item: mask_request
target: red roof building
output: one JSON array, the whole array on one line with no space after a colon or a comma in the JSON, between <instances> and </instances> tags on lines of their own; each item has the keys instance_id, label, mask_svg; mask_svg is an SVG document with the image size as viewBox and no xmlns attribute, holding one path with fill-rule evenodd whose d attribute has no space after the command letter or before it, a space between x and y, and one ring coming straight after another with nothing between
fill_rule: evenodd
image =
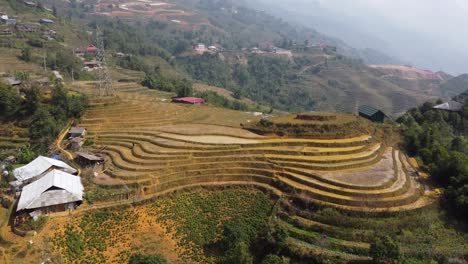
<instances>
[{"instance_id":1,"label":"red roof building","mask_svg":"<svg viewBox=\"0 0 468 264\"><path fill-rule=\"evenodd\" d=\"M173 98L172 101L176 103L182 103L187 104L200 105L205 103L205 100L203 98L193 97L181 97L179 98Z\"/></svg>"},{"instance_id":2,"label":"red roof building","mask_svg":"<svg viewBox=\"0 0 468 264\"><path fill-rule=\"evenodd\" d=\"M93 45L90 45L86 48L86 52L93 53L97 52L98 48Z\"/></svg>"}]
</instances>

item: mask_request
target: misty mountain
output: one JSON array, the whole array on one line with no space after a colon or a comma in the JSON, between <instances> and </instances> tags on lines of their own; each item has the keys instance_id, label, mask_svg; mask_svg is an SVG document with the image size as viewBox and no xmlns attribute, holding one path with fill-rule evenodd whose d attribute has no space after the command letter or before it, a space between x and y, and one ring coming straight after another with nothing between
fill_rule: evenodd
<instances>
[{"instance_id":1,"label":"misty mountain","mask_svg":"<svg viewBox=\"0 0 468 264\"><path fill-rule=\"evenodd\" d=\"M463 73L468 71L468 50L464 44L468 40L466 35L462 31L462 25L468 24L468 8L460 1L426 1L418 0L409 2L400 0L392 1L381 1L359 0L355 1L333 0L322 1L318 0L257 0L251 4L253 7L270 12L289 21L312 27L325 34L341 39L351 46L360 49L372 49L399 59L405 62L410 62L416 66L430 69L434 71L443 70L455 74Z\"/></svg>"}]
</instances>

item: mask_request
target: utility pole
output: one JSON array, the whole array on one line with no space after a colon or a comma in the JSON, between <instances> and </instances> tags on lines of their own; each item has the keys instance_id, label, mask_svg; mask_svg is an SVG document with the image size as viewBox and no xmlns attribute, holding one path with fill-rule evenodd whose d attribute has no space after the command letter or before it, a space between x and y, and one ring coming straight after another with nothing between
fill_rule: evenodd
<instances>
[{"instance_id":1,"label":"utility pole","mask_svg":"<svg viewBox=\"0 0 468 264\"><path fill-rule=\"evenodd\" d=\"M98 71L98 90L99 96L114 96L114 91L112 85L112 80L107 67L105 55L104 39L103 35L98 26L96 28L96 42L98 50L97 51L96 59L100 64Z\"/></svg>"},{"instance_id":2,"label":"utility pole","mask_svg":"<svg viewBox=\"0 0 468 264\"><path fill-rule=\"evenodd\" d=\"M48 71L47 70L46 65L46 52L44 52L43 57L43 62L44 72Z\"/></svg>"}]
</instances>

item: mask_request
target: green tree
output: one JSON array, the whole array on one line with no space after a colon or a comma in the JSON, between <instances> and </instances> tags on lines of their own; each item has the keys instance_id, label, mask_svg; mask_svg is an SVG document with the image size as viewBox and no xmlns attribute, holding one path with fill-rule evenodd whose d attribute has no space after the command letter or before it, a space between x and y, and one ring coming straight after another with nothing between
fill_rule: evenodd
<instances>
[{"instance_id":1,"label":"green tree","mask_svg":"<svg viewBox=\"0 0 468 264\"><path fill-rule=\"evenodd\" d=\"M30 47L26 47L21 50L20 60L21 58L23 61L30 62L31 60L31 49Z\"/></svg>"},{"instance_id":2,"label":"green tree","mask_svg":"<svg viewBox=\"0 0 468 264\"><path fill-rule=\"evenodd\" d=\"M372 241L370 249L369 254L376 263L388 263L397 262L400 257L400 249L397 243L392 240L389 236L384 236L382 237L377 237Z\"/></svg>"},{"instance_id":3,"label":"green tree","mask_svg":"<svg viewBox=\"0 0 468 264\"><path fill-rule=\"evenodd\" d=\"M73 95L69 97L68 98L68 107L67 111L68 113L68 117L77 118L81 117L84 113L88 104L88 101L86 96L81 95L77 96L78 95Z\"/></svg>"},{"instance_id":4,"label":"green tree","mask_svg":"<svg viewBox=\"0 0 468 264\"><path fill-rule=\"evenodd\" d=\"M128 262L130 264L166 264L168 263L166 259L159 255L148 255L136 254L131 255Z\"/></svg>"},{"instance_id":5,"label":"green tree","mask_svg":"<svg viewBox=\"0 0 468 264\"><path fill-rule=\"evenodd\" d=\"M31 123L29 127L29 134L31 139L33 143L33 149L38 152L42 153L46 152L48 147L54 140L59 131L56 121L49 112L44 107L40 107L33 116Z\"/></svg>"},{"instance_id":6,"label":"green tree","mask_svg":"<svg viewBox=\"0 0 468 264\"><path fill-rule=\"evenodd\" d=\"M52 107L52 112L57 120L61 121L65 120L68 115L68 103L69 105L68 98L68 93L67 89L63 87L63 85L59 84L61 85L56 85L52 91L51 103Z\"/></svg>"},{"instance_id":7,"label":"green tree","mask_svg":"<svg viewBox=\"0 0 468 264\"><path fill-rule=\"evenodd\" d=\"M15 77L20 80L23 81L28 81L30 79L30 75L29 72L23 71L16 71L15 73Z\"/></svg>"},{"instance_id":8,"label":"green tree","mask_svg":"<svg viewBox=\"0 0 468 264\"><path fill-rule=\"evenodd\" d=\"M26 164L30 162L35 159L37 155L36 154L29 146L24 146L20 148L17 155L17 162L20 164Z\"/></svg>"},{"instance_id":9,"label":"green tree","mask_svg":"<svg viewBox=\"0 0 468 264\"><path fill-rule=\"evenodd\" d=\"M186 79L182 79L176 83L176 88L175 86L176 92L178 97L182 97L193 96L193 85L190 81Z\"/></svg>"},{"instance_id":10,"label":"green tree","mask_svg":"<svg viewBox=\"0 0 468 264\"><path fill-rule=\"evenodd\" d=\"M35 86L32 87L32 88L25 91L25 99L26 99L23 105L23 115L28 116L33 115L39 107L40 105L41 99L41 95L39 90L40 89Z\"/></svg>"},{"instance_id":11,"label":"green tree","mask_svg":"<svg viewBox=\"0 0 468 264\"><path fill-rule=\"evenodd\" d=\"M283 256L279 257L281 256L271 254L269 255L268 255L262 260L261 264L289 264L290 262L291 261L287 258Z\"/></svg>"},{"instance_id":12,"label":"green tree","mask_svg":"<svg viewBox=\"0 0 468 264\"><path fill-rule=\"evenodd\" d=\"M225 253L225 257L223 263L228 264L252 264L253 262L253 257L250 252L249 249L249 245L247 242L243 241L238 241Z\"/></svg>"},{"instance_id":13,"label":"green tree","mask_svg":"<svg viewBox=\"0 0 468 264\"><path fill-rule=\"evenodd\" d=\"M272 251L276 253L278 253L282 251L286 246L286 242L289 236L289 235L286 228L280 225L276 224L271 224L267 227L266 238L267 242L271 245L272 245Z\"/></svg>"},{"instance_id":14,"label":"green tree","mask_svg":"<svg viewBox=\"0 0 468 264\"><path fill-rule=\"evenodd\" d=\"M7 86L0 83L0 119L7 119L15 117L20 107L21 98L13 88Z\"/></svg>"}]
</instances>

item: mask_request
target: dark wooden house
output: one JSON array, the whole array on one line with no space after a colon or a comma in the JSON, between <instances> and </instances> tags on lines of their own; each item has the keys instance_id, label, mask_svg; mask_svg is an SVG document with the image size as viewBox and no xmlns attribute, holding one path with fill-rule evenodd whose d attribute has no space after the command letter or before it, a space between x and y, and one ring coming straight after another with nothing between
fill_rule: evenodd
<instances>
[{"instance_id":1,"label":"dark wooden house","mask_svg":"<svg viewBox=\"0 0 468 264\"><path fill-rule=\"evenodd\" d=\"M84 152L76 152L77 157L76 157L75 161L82 166L84 166L84 167L97 165L104 162L104 158L88 153Z\"/></svg>"},{"instance_id":2,"label":"dark wooden house","mask_svg":"<svg viewBox=\"0 0 468 264\"><path fill-rule=\"evenodd\" d=\"M370 120L373 122L380 122L380 123L384 122L384 121L386 117L385 113L380 110L370 106L364 105L359 107L359 116Z\"/></svg>"}]
</instances>

